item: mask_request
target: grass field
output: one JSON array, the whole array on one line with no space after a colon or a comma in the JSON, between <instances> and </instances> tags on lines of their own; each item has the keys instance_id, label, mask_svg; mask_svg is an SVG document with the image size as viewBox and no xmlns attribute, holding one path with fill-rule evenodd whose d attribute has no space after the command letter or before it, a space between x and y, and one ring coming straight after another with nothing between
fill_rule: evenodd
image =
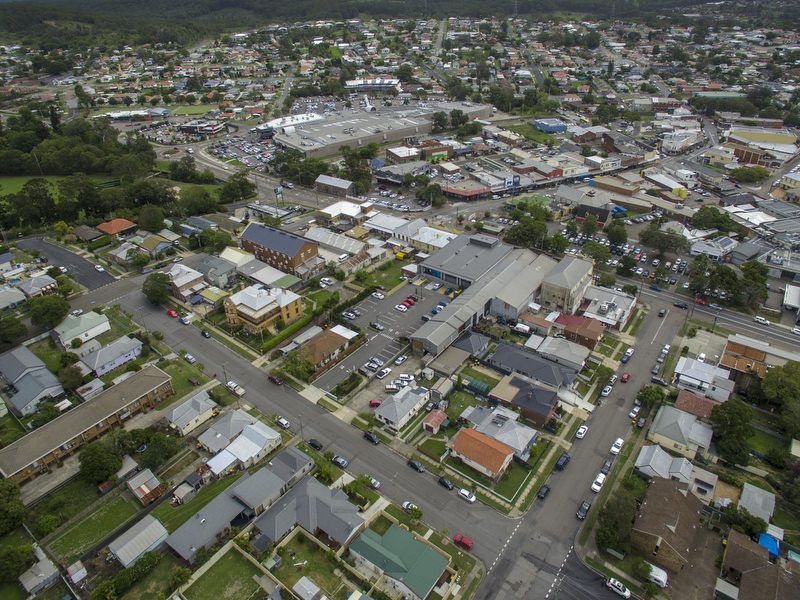
<instances>
[{"instance_id":1,"label":"grass field","mask_svg":"<svg viewBox=\"0 0 800 600\"><path fill-rule=\"evenodd\" d=\"M379 268L367 274L367 278L362 282L356 282L360 285L368 286L372 285L376 286L381 285L387 290L392 289L400 283L400 277L402 273L402 268L406 263L395 260L386 263Z\"/></svg>"},{"instance_id":2,"label":"grass field","mask_svg":"<svg viewBox=\"0 0 800 600\"><path fill-rule=\"evenodd\" d=\"M540 131L533 126L527 123L508 126L505 128L540 144L547 144L556 140L550 135Z\"/></svg>"},{"instance_id":3,"label":"grass field","mask_svg":"<svg viewBox=\"0 0 800 600\"><path fill-rule=\"evenodd\" d=\"M194 514L204 507L223 491L237 480L242 473L238 473L209 483L202 487L195 497L185 504L175 507L171 506L169 502L164 502L157 507L151 514L160 521L168 531L173 532Z\"/></svg>"},{"instance_id":4,"label":"grass field","mask_svg":"<svg viewBox=\"0 0 800 600\"><path fill-rule=\"evenodd\" d=\"M341 578L334 573L338 566L334 559L330 558L327 553L314 543L307 539L305 535L298 534L285 547L287 552L281 566L274 571L274 575L287 587L291 589L304 574L323 590L332 599L341 584ZM304 562L305 567L299 568L292 565Z\"/></svg>"},{"instance_id":5,"label":"grass field","mask_svg":"<svg viewBox=\"0 0 800 600\"><path fill-rule=\"evenodd\" d=\"M29 508L25 520L28 525L32 525L35 532L35 523L42 515L53 514L59 516L62 522L65 522L83 510L99 498L99 493L95 487L81 478L77 477L59 489L50 493L40 502Z\"/></svg>"},{"instance_id":6,"label":"grass field","mask_svg":"<svg viewBox=\"0 0 800 600\"><path fill-rule=\"evenodd\" d=\"M168 597L167 596L171 590L170 577L172 570L178 566L177 559L170 553L166 551L162 556L155 568L141 581L139 582L120 599L123 600L150 600L154 598Z\"/></svg>"},{"instance_id":7,"label":"grass field","mask_svg":"<svg viewBox=\"0 0 800 600\"><path fill-rule=\"evenodd\" d=\"M138 512L138 507L130 500L121 495L107 501L94 512L65 530L63 534L50 544L51 549L68 563L80 557L80 555Z\"/></svg>"},{"instance_id":8,"label":"grass field","mask_svg":"<svg viewBox=\"0 0 800 600\"><path fill-rule=\"evenodd\" d=\"M203 384L208 381L209 377L203 374L200 370L180 359L176 359L169 364L163 367L163 370L171 376L173 388L175 393L170 400L159 405L159 410L169 406L173 402L178 400L193 390L195 386L188 381L189 377Z\"/></svg>"},{"instance_id":9,"label":"grass field","mask_svg":"<svg viewBox=\"0 0 800 600\"><path fill-rule=\"evenodd\" d=\"M183 594L187 600L244 600L254 597L260 586L252 577L262 575L261 571L240 554L237 550L232 549L227 552L207 571L188 588Z\"/></svg>"},{"instance_id":10,"label":"grass field","mask_svg":"<svg viewBox=\"0 0 800 600\"><path fill-rule=\"evenodd\" d=\"M198 105L191 105L177 106L171 109L173 115L203 115L210 111L218 108L218 105L208 104L202 104Z\"/></svg>"},{"instance_id":11,"label":"grass field","mask_svg":"<svg viewBox=\"0 0 800 600\"><path fill-rule=\"evenodd\" d=\"M52 339L48 338L34 343L29 346L30 351L44 362L46 367L53 373L57 373L60 367L60 360L62 352Z\"/></svg>"},{"instance_id":12,"label":"grass field","mask_svg":"<svg viewBox=\"0 0 800 600\"><path fill-rule=\"evenodd\" d=\"M48 182L51 193L58 197L58 191L57 182L64 178L64 176L56 175L43 176L32 174L31 175L13 176L0 176L0 195L18 193L27 181L36 178L40 178L44 179ZM119 179L111 175L90 175L89 177L98 184Z\"/></svg>"},{"instance_id":13,"label":"grass field","mask_svg":"<svg viewBox=\"0 0 800 600\"><path fill-rule=\"evenodd\" d=\"M7 414L0 418L0 444L5 446L13 442L23 436L25 432L15 418L11 414Z\"/></svg>"},{"instance_id":14,"label":"grass field","mask_svg":"<svg viewBox=\"0 0 800 600\"><path fill-rule=\"evenodd\" d=\"M748 439L748 446L754 451L764 456L768 454L770 450L775 449L783 450L787 449L787 444L782 440L776 437L770 435L760 430L755 430L755 434Z\"/></svg>"}]
</instances>

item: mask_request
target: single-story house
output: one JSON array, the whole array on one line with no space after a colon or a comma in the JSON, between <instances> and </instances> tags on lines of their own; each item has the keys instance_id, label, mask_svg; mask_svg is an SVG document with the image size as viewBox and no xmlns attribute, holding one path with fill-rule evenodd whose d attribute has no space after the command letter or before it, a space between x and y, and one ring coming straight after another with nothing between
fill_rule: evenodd
<instances>
[{"instance_id":1,"label":"single-story house","mask_svg":"<svg viewBox=\"0 0 800 600\"><path fill-rule=\"evenodd\" d=\"M67 315L63 321L53 329L52 335L65 349L71 349L73 340L79 340L82 344L111 329L108 316L93 311L89 311L80 315Z\"/></svg>"},{"instance_id":2,"label":"single-story house","mask_svg":"<svg viewBox=\"0 0 800 600\"><path fill-rule=\"evenodd\" d=\"M136 359L141 353L143 345L139 339L130 337L126 335L105 346L82 357L81 361L95 376L99 377L127 363Z\"/></svg>"},{"instance_id":3,"label":"single-story house","mask_svg":"<svg viewBox=\"0 0 800 600\"><path fill-rule=\"evenodd\" d=\"M522 461L527 461L530 457L530 452L539 437L539 431L518 422L519 413L500 406L491 408L479 406L480 407L469 407L460 415L459 419L471 423L474 429L513 449L515 457Z\"/></svg>"},{"instance_id":4,"label":"single-story house","mask_svg":"<svg viewBox=\"0 0 800 600\"><path fill-rule=\"evenodd\" d=\"M72 233L79 241L86 243L90 242L95 239L99 238L103 234L95 228L84 225L81 225L73 228Z\"/></svg>"},{"instance_id":5,"label":"single-story house","mask_svg":"<svg viewBox=\"0 0 800 600\"><path fill-rule=\"evenodd\" d=\"M794 600L800 596L800 563L793 560L771 562L768 549L747 536L732 529L729 534L722 559L722 578L717 578L716 597L722 600L730 600L756 598L767 598L777 600Z\"/></svg>"},{"instance_id":6,"label":"single-story house","mask_svg":"<svg viewBox=\"0 0 800 600\"><path fill-rule=\"evenodd\" d=\"M519 373L539 384L556 390L571 386L577 376L577 371L566 365L560 365L510 343L500 342L492 354L487 357L486 361L488 365L505 374Z\"/></svg>"},{"instance_id":7,"label":"single-story house","mask_svg":"<svg viewBox=\"0 0 800 600\"><path fill-rule=\"evenodd\" d=\"M309 341L300 351L314 366L317 369L321 368L330 362L336 360L339 355L349 347L350 340L338 334L331 329L327 329L322 332Z\"/></svg>"},{"instance_id":8,"label":"single-story house","mask_svg":"<svg viewBox=\"0 0 800 600\"><path fill-rule=\"evenodd\" d=\"M212 255L207 255L200 263L196 265L196 270L203 274L208 284L223 289L225 289L232 285L237 275L235 264L223 258Z\"/></svg>"},{"instance_id":9,"label":"single-story house","mask_svg":"<svg viewBox=\"0 0 800 600\"><path fill-rule=\"evenodd\" d=\"M246 425L238 435L222 450L209 459L206 463L213 475L219 477L236 470L247 468L255 464L280 445L281 441L280 434L259 420L254 420L254 422Z\"/></svg>"},{"instance_id":10,"label":"single-story house","mask_svg":"<svg viewBox=\"0 0 800 600\"><path fill-rule=\"evenodd\" d=\"M156 549L168 538L168 531L153 515L147 514L129 529L109 544L109 551L120 563L125 568L132 566L143 554Z\"/></svg>"},{"instance_id":11,"label":"single-story house","mask_svg":"<svg viewBox=\"0 0 800 600\"><path fill-rule=\"evenodd\" d=\"M58 291L58 285L55 279L47 275L37 275L23 280L16 284L17 289L23 293L28 299L53 294Z\"/></svg>"},{"instance_id":12,"label":"single-story house","mask_svg":"<svg viewBox=\"0 0 800 600\"><path fill-rule=\"evenodd\" d=\"M132 234L136 231L137 225L129 220L122 218L115 218L96 226L97 230L106 235L120 237L130 234Z\"/></svg>"},{"instance_id":13,"label":"single-story house","mask_svg":"<svg viewBox=\"0 0 800 600\"><path fill-rule=\"evenodd\" d=\"M694 415L704 421L709 421L713 407L717 404L709 398L700 396L686 389L680 389L675 402L675 408Z\"/></svg>"},{"instance_id":14,"label":"single-story house","mask_svg":"<svg viewBox=\"0 0 800 600\"><path fill-rule=\"evenodd\" d=\"M452 456L460 459L467 465L493 480L498 480L503 474L513 459L514 451L511 447L473 429L463 428L449 441L450 452Z\"/></svg>"},{"instance_id":15,"label":"single-story house","mask_svg":"<svg viewBox=\"0 0 800 600\"><path fill-rule=\"evenodd\" d=\"M744 508L752 515L763 519L766 523L770 522L775 510L776 498L773 493L755 486L749 483L745 483L742 488L742 492L739 499L739 508Z\"/></svg>"},{"instance_id":16,"label":"single-story house","mask_svg":"<svg viewBox=\"0 0 800 600\"><path fill-rule=\"evenodd\" d=\"M170 410L167 416L167 420L170 427L178 432L182 436L187 434L213 417L214 412L217 408L217 404L210 398L207 391L202 391L177 405Z\"/></svg>"},{"instance_id":17,"label":"single-story house","mask_svg":"<svg viewBox=\"0 0 800 600\"><path fill-rule=\"evenodd\" d=\"M13 309L25 302L26 300L25 294L16 288L9 285L0 287L0 310Z\"/></svg>"},{"instance_id":18,"label":"single-story house","mask_svg":"<svg viewBox=\"0 0 800 600\"><path fill-rule=\"evenodd\" d=\"M47 369L44 363L25 346L19 346L0 355L0 376L17 391L8 399L9 408L19 416L27 416L35 413L43 401L58 397L64 394L63 388L54 374Z\"/></svg>"},{"instance_id":19,"label":"single-story house","mask_svg":"<svg viewBox=\"0 0 800 600\"><path fill-rule=\"evenodd\" d=\"M59 579L59 571L55 564L50 560L37 544L34 544L34 553L37 561L18 577L18 581L29 596L32 597L39 594L53 585Z\"/></svg>"},{"instance_id":20,"label":"single-story house","mask_svg":"<svg viewBox=\"0 0 800 600\"><path fill-rule=\"evenodd\" d=\"M523 417L542 427L556 416L555 410L558 403L558 393L554 390L537 385L532 379L513 373L503 377L499 383L489 392L489 399L507 407L512 406L519 408Z\"/></svg>"},{"instance_id":21,"label":"single-story house","mask_svg":"<svg viewBox=\"0 0 800 600\"><path fill-rule=\"evenodd\" d=\"M237 437L247 425L254 423L256 419L243 410L237 409L233 411L225 413L198 437L198 442L203 448L209 452L214 453L221 451Z\"/></svg>"},{"instance_id":22,"label":"single-story house","mask_svg":"<svg viewBox=\"0 0 800 600\"><path fill-rule=\"evenodd\" d=\"M683 356L679 358L675 369L674 382L677 387L701 394L718 402L725 402L734 391L735 383L730 377L730 371L707 362L703 362L694 358Z\"/></svg>"},{"instance_id":23,"label":"single-story house","mask_svg":"<svg viewBox=\"0 0 800 600\"><path fill-rule=\"evenodd\" d=\"M393 432L399 432L405 424L409 422L430 399L430 390L423 387L406 386L382 403L375 410L374 414L376 421L384 425Z\"/></svg>"},{"instance_id":24,"label":"single-story house","mask_svg":"<svg viewBox=\"0 0 800 600\"><path fill-rule=\"evenodd\" d=\"M659 408L646 438L673 452L681 454L693 460L697 454L706 455L710 446L713 433L711 428L693 415L668 405L664 405Z\"/></svg>"}]
</instances>

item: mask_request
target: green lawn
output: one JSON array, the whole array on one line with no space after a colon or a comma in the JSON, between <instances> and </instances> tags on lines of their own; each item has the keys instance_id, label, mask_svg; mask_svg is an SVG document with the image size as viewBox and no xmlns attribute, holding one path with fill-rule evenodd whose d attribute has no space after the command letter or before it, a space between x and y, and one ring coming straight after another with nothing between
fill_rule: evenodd
<instances>
[{"instance_id":1,"label":"green lawn","mask_svg":"<svg viewBox=\"0 0 800 600\"><path fill-rule=\"evenodd\" d=\"M533 470L523 467L513 459L502 479L494 486L494 491L505 498L513 501L522 490L522 485L527 482L529 476L532 476Z\"/></svg>"},{"instance_id":2,"label":"green lawn","mask_svg":"<svg viewBox=\"0 0 800 600\"><path fill-rule=\"evenodd\" d=\"M471 379L476 380L489 386L489 390L493 388L500 382L500 379L494 378L482 372L470 367L462 369L461 373L465 378L467 377Z\"/></svg>"},{"instance_id":3,"label":"green lawn","mask_svg":"<svg viewBox=\"0 0 800 600\"><path fill-rule=\"evenodd\" d=\"M190 378L200 382L201 385L209 380L209 377L205 375L194 366L187 363L181 359L177 359L161 368L172 377L172 383L175 394L170 400L161 403L158 407L161 410L168 406L173 402L178 400L196 388L187 380Z\"/></svg>"},{"instance_id":4,"label":"green lawn","mask_svg":"<svg viewBox=\"0 0 800 600\"><path fill-rule=\"evenodd\" d=\"M2 583L0 586L0 597L4 600L26 600L28 596L19 583Z\"/></svg>"},{"instance_id":5,"label":"green lawn","mask_svg":"<svg viewBox=\"0 0 800 600\"><path fill-rule=\"evenodd\" d=\"M433 454L433 455L441 457L444 453L446 449L446 442L443 440L429 438L423 442L419 447L424 448Z\"/></svg>"},{"instance_id":6,"label":"green lawn","mask_svg":"<svg viewBox=\"0 0 800 600\"><path fill-rule=\"evenodd\" d=\"M768 454L770 450L775 449L783 450L787 448L787 444L782 440L776 437L770 435L760 430L755 430L755 434L748 439L748 445L750 449L765 457Z\"/></svg>"},{"instance_id":7,"label":"green lawn","mask_svg":"<svg viewBox=\"0 0 800 600\"><path fill-rule=\"evenodd\" d=\"M185 191L196 188L202 188L208 192L211 197L218 197L222 186L219 184L199 184L183 182L169 179L163 179L172 186L180 188L182 192Z\"/></svg>"},{"instance_id":8,"label":"green lawn","mask_svg":"<svg viewBox=\"0 0 800 600\"><path fill-rule=\"evenodd\" d=\"M196 495L188 502L182 505L174 507L168 502L164 502L150 513L160 521L168 531L173 532L192 516L238 479L242 473L240 472L211 482L202 487Z\"/></svg>"},{"instance_id":9,"label":"green lawn","mask_svg":"<svg viewBox=\"0 0 800 600\"><path fill-rule=\"evenodd\" d=\"M76 477L64 486L50 493L42 500L28 509L25 522L36 531L36 521L42 516L50 514L58 516L63 523L77 514L99 498L98 489L80 477Z\"/></svg>"},{"instance_id":10,"label":"green lawn","mask_svg":"<svg viewBox=\"0 0 800 600\"><path fill-rule=\"evenodd\" d=\"M97 543L138 512L138 507L130 500L121 495L119 495L105 503L94 512L72 526L50 544L51 550L63 558L66 563L70 564L93 545Z\"/></svg>"},{"instance_id":11,"label":"green lawn","mask_svg":"<svg viewBox=\"0 0 800 600\"><path fill-rule=\"evenodd\" d=\"M444 542L444 537L439 532L435 532L428 537L428 541L451 556L453 565L459 574L466 575L474 568L476 561L468 552L462 550L454 544L451 540L447 543Z\"/></svg>"},{"instance_id":12,"label":"green lawn","mask_svg":"<svg viewBox=\"0 0 800 600\"><path fill-rule=\"evenodd\" d=\"M357 284L367 287L371 285L377 286L381 285L388 291L396 286L401 282L402 268L406 263L398 260L391 260L380 267L367 274L367 276L363 281L356 280Z\"/></svg>"},{"instance_id":13,"label":"green lawn","mask_svg":"<svg viewBox=\"0 0 800 600\"><path fill-rule=\"evenodd\" d=\"M48 338L30 345L29 348L33 354L43 361L48 369L56 374L60 368L60 362L62 351L52 339Z\"/></svg>"},{"instance_id":14,"label":"green lawn","mask_svg":"<svg viewBox=\"0 0 800 600\"><path fill-rule=\"evenodd\" d=\"M35 175L24 175L20 176L0 176L0 195L18 193L29 180L38 178L44 179L48 182L51 193L57 198L58 194L58 189L57 182L65 178L64 176L54 175L45 176ZM98 184L114 180L118 180L118 178L111 175L90 175L89 177Z\"/></svg>"},{"instance_id":15,"label":"green lawn","mask_svg":"<svg viewBox=\"0 0 800 600\"><path fill-rule=\"evenodd\" d=\"M528 123L523 124L507 126L505 128L540 144L547 144L556 141L554 137L548 134L540 131L532 125Z\"/></svg>"},{"instance_id":16,"label":"green lawn","mask_svg":"<svg viewBox=\"0 0 800 600\"><path fill-rule=\"evenodd\" d=\"M185 105L172 107L168 106L166 107L171 109L173 115L184 115L188 116L197 115L203 115L218 108L218 106L213 104L201 104L197 105Z\"/></svg>"},{"instance_id":17,"label":"green lawn","mask_svg":"<svg viewBox=\"0 0 800 600\"><path fill-rule=\"evenodd\" d=\"M246 600L254 597L261 588L253 577L262 576L262 572L235 549L230 549L207 571L186 590L183 595L188 600Z\"/></svg>"},{"instance_id":18,"label":"green lawn","mask_svg":"<svg viewBox=\"0 0 800 600\"><path fill-rule=\"evenodd\" d=\"M333 572L339 568L337 562L318 546L301 533L293 538L285 547L287 551L284 555L282 565L272 573L287 587L291 589L302 576L306 576L322 589L329 598L337 597L336 592L342 584L341 578ZM299 563L305 563L300 567L294 567Z\"/></svg>"},{"instance_id":19,"label":"green lawn","mask_svg":"<svg viewBox=\"0 0 800 600\"><path fill-rule=\"evenodd\" d=\"M453 391L448 397L447 415L452 425L455 425L459 416L467 407L474 406L481 406L483 403L467 392L459 391Z\"/></svg>"},{"instance_id":20,"label":"green lawn","mask_svg":"<svg viewBox=\"0 0 800 600\"><path fill-rule=\"evenodd\" d=\"M133 332L139 329L127 315L123 314L119 306L115 305L106 309L104 313L109 319L110 330L99 335L96 339L102 345L106 345L114 341L123 336Z\"/></svg>"},{"instance_id":21,"label":"green lawn","mask_svg":"<svg viewBox=\"0 0 800 600\"><path fill-rule=\"evenodd\" d=\"M15 441L24 435L25 433L22 427L14 417L10 413L0 417L0 444L4 446L8 445Z\"/></svg>"},{"instance_id":22,"label":"green lawn","mask_svg":"<svg viewBox=\"0 0 800 600\"><path fill-rule=\"evenodd\" d=\"M776 508L774 516L774 521L776 525L784 529L794 531L800 531L800 513L793 513L786 510L779 504Z\"/></svg>"},{"instance_id":23,"label":"green lawn","mask_svg":"<svg viewBox=\"0 0 800 600\"><path fill-rule=\"evenodd\" d=\"M31 544L33 541L29 535L25 531L21 526L20 528L15 529L0 537L0 551L13 547L25 544Z\"/></svg>"},{"instance_id":24,"label":"green lawn","mask_svg":"<svg viewBox=\"0 0 800 600\"><path fill-rule=\"evenodd\" d=\"M179 566L176 558L169 552L165 552L155 567L144 579L139 582L120 599L123 600L150 600L154 598L166 597L173 590L170 581L171 572L175 567Z\"/></svg>"}]
</instances>

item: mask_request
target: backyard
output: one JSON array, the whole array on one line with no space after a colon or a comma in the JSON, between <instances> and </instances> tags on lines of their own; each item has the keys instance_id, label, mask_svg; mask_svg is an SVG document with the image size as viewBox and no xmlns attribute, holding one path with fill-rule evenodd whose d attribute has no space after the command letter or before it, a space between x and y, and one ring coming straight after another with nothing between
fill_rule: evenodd
<instances>
[{"instance_id":1,"label":"backyard","mask_svg":"<svg viewBox=\"0 0 800 600\"><path fill-rule=\"evenodd\" d=\"M173 402L180 399L193 390L195 386L189 381L190 378L202 384L209 381L209 377L205 375L198 369L194 365L190 365L181 359L172 361L161 367L164 371L172 377L172 385L175 392L171 399L159 405L159 409L163 409L168 406Z\"/></svg>"},{"instance_id":2,"label":"backyard","mask_svg":"<svg viewBox=\"0 0 800 600\"><path fill-rule=\"evenodd\" d=\"M281 566L274 570L273 574L287 587L291 589L302 576L306 576L322 589L330 597L337 597L336 592L342 584L342 577L336 573L340 566L325 551L300 532L283 547Z\"/></svg>"},{"instance_id":3,"label":"backyard","mask_svg":"<svg viewBox=\"0 0 800 600\"><path fill-rule=\"evenodd\" d=\"M16 419L10 413L0 417L0 445L5 446L10 444L24 435L24 431Z\"/></svg>"},{"instance_id":4,"label":"backyard","mask_svg":"<svg viewBox=\"0 0 800 600\"><path fill-rule=\"evenodd\" d=\"M151 514L160 521L168 531L173 532L194 514L204 507L223 491L237 480L242 473L239 473L213 481L203 486L195 496L187 503L174 507L168 502L162 502Z\"/></svg>"},{"instance_id":5,"label":"backyard","mask_svg":"<svg viewBox=\"0 0 800 600\"><path fill-rule=\"evenodd\" d=\"M471 394L461 391L453 391L448 397L448 406L446 411L452 427L455 426L461 413L468 407L480 406L484 404Z\"/></svg>"},{"instance_id":6,"label":"backyard","mask_svg":"<svg viewBox=\"0 0 800 600\"><path fill-rule=\"evenodd\" d=\"M183 596L188 600L246 600L254 596L261 587L253 578L263 576L262 572L236 549L232 547L184 592Z\"/></svg>"},{"instance_id":7,"label":"backyard","mask_svg":"<svg viewBox=\"0 0 800 600\"><path fill-rule=\"evenodd\" d=\"M467 367L462 370L461 373L464 378L475 380L488 386L488 390L486 391L493 389L500 381L500 380L489 375L472 367Z\"/></svg>"},{"instance_id":8,"label":"backyard","mask_svg":"<svg viewBox=\"0 0 800 600\"><path fill-rule=\"evenodd\" d=\"M64 486L50 493L41 501L28 508L25 521L36 533L38 529L37 523L41 518L50 515L56 515L61 523L66 522L99 498L99 494L96 487L77 476Z\"/></svg>"},{"instance_id":9,"label":"backyard","mask_svg":"<svg viewBox=\"0 0 800 600\"><path fill-rule=\"evenodd\" d=\"M401 281L402 269L405 263L397 260L391 260L378 268L362 276L357 274L355 280L356 283L365 287L374 286L382 286L388 291L398 285Z\"/></svg>"},{"instance_id":10,"label":"backyard","mask_svg":"<svg viewBox=\"0 0 800 600\"><path fill-rule=\"evenodd\" d=\"M150 600L154 598L166 597L171 590L171 586L170 579L172 570L178 566L177 559L169 552L163 554L156 566L144 579L139 582L120 599L123 600Z\"/></svg>"},{"instance_id":11,"label":"backyard","mask_svg":"<svg viewBox=\"0 0 800 600\"><path fill-rule=\"evenodd\" d=\"M30 345L29 348L34 355L44 362L46 367L52 372L57 373L60 368L60 362L62 351L52 339L46 338Z\"/></svg>"},{"instance_id":12,"label":"backyard","mask_svg":"<svg viewBox=\"0 0 800 600\"><path fill-rule=\"evenodd\" d=\"M756 429L753 435L748 440L748 445L750 449L762 456L767 456L771 450L786 450L787 446L786 442L761 430Z\"/></svg>"},{"instance_id":13,"label":"backyard","mask_svg":"<svg viewBox=\"0 0 800 600\"><path fill-rule=\"evenodd\" d=\"M80 521L72 525L50 544L50 549L62 558L68 565L97 543L138 512L138 507L122 494L105 502L96 510Z\"/></svg>"}]
</instances>

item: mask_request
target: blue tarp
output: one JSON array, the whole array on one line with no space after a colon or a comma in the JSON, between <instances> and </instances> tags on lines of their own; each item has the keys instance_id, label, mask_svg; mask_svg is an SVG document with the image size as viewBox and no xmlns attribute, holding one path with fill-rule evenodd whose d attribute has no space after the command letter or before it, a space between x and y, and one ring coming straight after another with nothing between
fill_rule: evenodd
<instances>
[{"instance_id":1,"label":"blue tarp","mask_svg":"<svg viewBox=\"0 0 800 600\"><path fill-rule=\"evenodd\" d=\"M771 558L777 558L779 551L779 542L774 538L766 533L761 533L759 539L759 545L767 549Z\"/></svg>"}]
</instances>

